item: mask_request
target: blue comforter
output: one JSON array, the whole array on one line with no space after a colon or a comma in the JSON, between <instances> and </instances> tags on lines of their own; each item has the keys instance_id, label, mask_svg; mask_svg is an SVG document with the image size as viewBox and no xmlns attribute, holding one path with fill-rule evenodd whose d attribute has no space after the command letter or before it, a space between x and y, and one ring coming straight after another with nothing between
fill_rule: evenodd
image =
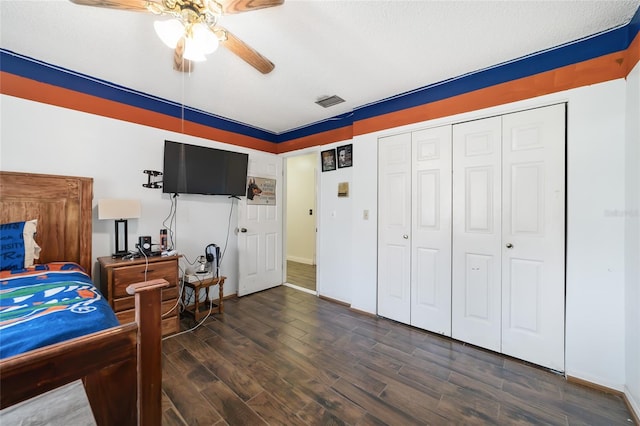
<instances>
[{"instance_id":1,"label":"blue comforter","mask_svg":"<svg viewBox=\"0 0 640 426\"><path fill-rule=\"evenodd\" d=\"M56 262L44 265L37 265L25 270L0 272L0 359L52 344L113 327L119 324L111 307L80 266L74 263Z\"/></svg>"}]
</instances>

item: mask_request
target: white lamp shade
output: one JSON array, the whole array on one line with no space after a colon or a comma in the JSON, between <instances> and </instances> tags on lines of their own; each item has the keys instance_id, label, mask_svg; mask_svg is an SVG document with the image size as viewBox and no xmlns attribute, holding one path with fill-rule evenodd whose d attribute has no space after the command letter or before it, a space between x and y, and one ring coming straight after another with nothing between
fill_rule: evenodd
<instances>
[{"instance_id":1,"label":"white lamp shade","mask_svg":"<svg viewBox=\"0 0 640 426\"><path fill-rule=\"evenodd\" d=\"M213 53L218 47L219 41L217 37L210 28L203 24L199 23L200 24L195 24L192 28L193 41L202 53L205 55Z\"/></svg>"},{"instance_id":2,"label":"white lamp shade","mask_svg":"<svg viewBox=\"0 0 640 426\"><path fill-rule=\"evenodd\" d=\"M182 23L177 19L171 19L164 21L154 21L154 27L156 32L160 39L170 48L175 49L176 46L179 40L185 33L185 29Z\"/></svg>"},{"instance_id":3,"label":"white lamp shade","mask_svg":"<svg viewBox=\"0 0 640 426\"><path fill-rule=\"evenodd\" d=\"M133 199L100 199L98 202L98 219L102 220L105 219L122 219L139 218L141 213L141 205L139 200Z\"/></svg>"},{"instance_id":4,"label":"white lamp shade","mask_svg":"<svg viewBox=\"0 0 640 426\"><path fill-rule=\"evenodd\" d=\"M196 62L201 62L206 60L206 58L202 52L199 46L194 41L192 38L187 37L185 40L185 47L183 57L188 60Z\"/></svg>"}]
</instances>

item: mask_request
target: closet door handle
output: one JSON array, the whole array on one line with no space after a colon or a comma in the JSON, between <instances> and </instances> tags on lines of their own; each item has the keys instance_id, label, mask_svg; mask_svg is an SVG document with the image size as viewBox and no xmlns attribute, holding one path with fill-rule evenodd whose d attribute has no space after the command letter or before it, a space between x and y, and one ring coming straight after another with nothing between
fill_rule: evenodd
<instances>
[{"instance_id":1,"label":"closet door handle","mask_svg":"<svg viewBox=\"0 0 640 426\"><path fill-rule=\"evenodd\" d=\"M506 246L506 248L510 249L513 248L513 244L509 243L507 243Z\"/></svg>"},{"instance_id":2,"label":"closet door handle","mask_svg":"<svg viewBox=\"0 0 640 426\"><path fill-rule=\"evenodd\" d=\"M408 239L410 237L406 234L404 234L403 237L404 239Z\"/></svg>"}]
</instances>

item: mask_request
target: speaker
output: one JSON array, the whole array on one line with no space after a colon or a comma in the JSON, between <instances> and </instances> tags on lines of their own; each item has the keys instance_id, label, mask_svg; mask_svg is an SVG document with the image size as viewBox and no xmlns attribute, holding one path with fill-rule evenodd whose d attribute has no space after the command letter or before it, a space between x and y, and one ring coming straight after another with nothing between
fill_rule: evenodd
<instances>
[{"instance_id":1,"label":"speaker","mask_svg":"<svg viewBox=\"0 0 640 426\"><path fill-rule=\"evenodd\" d=\"M152 244L151 241L151 236L139 236L138 246L139 250L143 252L148 255L149 254L150 254L152 250L151 249Z\"/></svg>"}]
</instances>

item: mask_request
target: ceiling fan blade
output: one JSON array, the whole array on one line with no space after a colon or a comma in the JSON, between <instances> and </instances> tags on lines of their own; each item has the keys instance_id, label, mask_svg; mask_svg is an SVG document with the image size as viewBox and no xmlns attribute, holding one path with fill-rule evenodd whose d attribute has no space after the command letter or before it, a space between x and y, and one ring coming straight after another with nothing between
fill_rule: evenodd
<instances>
[{"instance_id":1,"label":"ceiling fan blade","mask_svg":"<svg viewBox=\"0 0 640 426\"><path fill-rule=\"evenodd\" d=\"M231 14L271 7L281 5L284 3L284 0L223 0L218 2L222 5L223 14Z\"/></svg>"},{"instance_id":2,"label":"ceiling fan blade","mask_svg":"<svg viewBox=\"0 0 640 426\"><path fill-rule=\"evenodd\" d=\"M193 71L194 62L184 58L185 43L185 39L183 36L178 42L174 51L173 62L173 69L180 72L185 72L189 73Z\"/></svg>"},{"instance_id":3,"label":"ceiling fan blade","mask_svg":"<svg viewBox=\"0 0 640 426\"><path fill-rule=\"evenodd\" d=\"M69 0L76 4L90 6L117 9L135 11L149 11L147 6L151 4L162 6L162 0Z\"/></svg>"},{"instance_id":4,"label":"ceiling fan blade","mask_svg":"<svg viewBox=\"0 0 640 426\"><path fill-rule=\"evenodd\" d=\"M267 74L273 70L275 66L273 63L259 53L227 30L225 30L228 39L220 43L225 47L262 73Z\"/></svg>"}]
</instances>

